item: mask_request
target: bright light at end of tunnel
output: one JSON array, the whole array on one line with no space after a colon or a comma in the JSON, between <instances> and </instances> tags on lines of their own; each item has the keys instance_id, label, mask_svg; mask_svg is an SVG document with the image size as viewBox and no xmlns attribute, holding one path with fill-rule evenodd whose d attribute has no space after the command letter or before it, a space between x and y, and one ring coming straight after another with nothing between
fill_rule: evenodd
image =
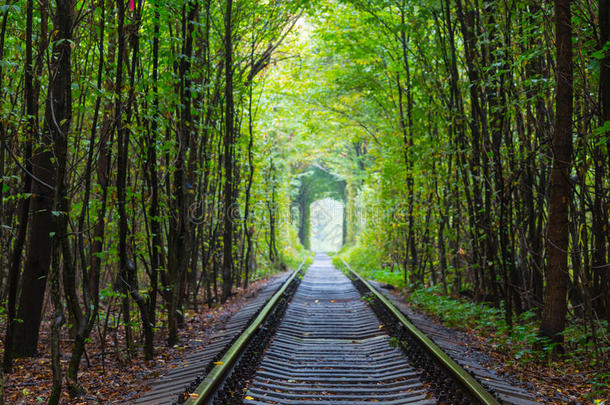
<instances>
[{"instance_id":1,"label":"bright light at end of tunnel","mask_svg":"<svg viewBox=\"0 0 610 405\"><path fill-rule=\"evenodd\" d=\"M325 198L313 202L310 207L311 223L311 250L315 252L333 252L337 251L341 248L343 239L343 203L330 198Z\"/></svg>"}]
</instances>

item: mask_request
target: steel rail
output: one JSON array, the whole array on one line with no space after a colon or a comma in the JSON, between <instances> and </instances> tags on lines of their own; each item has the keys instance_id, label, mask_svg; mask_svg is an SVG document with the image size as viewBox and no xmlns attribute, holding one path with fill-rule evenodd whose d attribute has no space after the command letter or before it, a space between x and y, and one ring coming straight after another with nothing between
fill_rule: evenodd
<instances>
[{"instance_id":1,"label":"steel rail","mask_svg":"<svg viewBox=\"0 0 610 405\"><path fill-rule=\"evenodd\" d=\"M398 320L417 341L456 378L477 400L486 405L500 405L497 399L491 394L473 377L450 357L437 345L427 336L408 320L404 314L399 310L381 293L359 274L351 268L346 261L340 258L343 263L350 274L354 275L365 287L373 293L376 297Z\"/></svg>"},{"instance_id":2,"label":"steel rail","mask_svg":"<svg viewBox=\"0 0 610 405\"><path fill-rule=\"evenodd\" d=\"M307 256L301 263L297 269L284 283L280 289L272 296L251 324L239 337L235 342L227 351L220 361L216 362L215 366L208 374L186 401L183 405L203 405L211 402L217 390L222 384L233 368L247 346L252 337L268 316L272 311L285 291L299 273L300 274L307 259Z\"/></svg>"}]
</instances>

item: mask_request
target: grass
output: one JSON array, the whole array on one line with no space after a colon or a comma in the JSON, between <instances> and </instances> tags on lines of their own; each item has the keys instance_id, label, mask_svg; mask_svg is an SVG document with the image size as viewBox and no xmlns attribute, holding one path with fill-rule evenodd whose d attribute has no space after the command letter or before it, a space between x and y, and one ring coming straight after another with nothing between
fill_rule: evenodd
<instances>
[{"instance_id":1,"label":"grass","mask_svg":"<svg viewBox=\"0 0 610 405\"><path fill-rule=\"evenodd\" d=\"M380 266L381 261L377 257L375 250L369 247L357 246L349 246L345 247L333 257L333 264L339 268L343 267L342 266L340 258L344 260L364 277L370 279L383 283L390 284L398 288L406 287L402 271L397 269L392 270L388 267Z\"/></svg>"}]
</instances>

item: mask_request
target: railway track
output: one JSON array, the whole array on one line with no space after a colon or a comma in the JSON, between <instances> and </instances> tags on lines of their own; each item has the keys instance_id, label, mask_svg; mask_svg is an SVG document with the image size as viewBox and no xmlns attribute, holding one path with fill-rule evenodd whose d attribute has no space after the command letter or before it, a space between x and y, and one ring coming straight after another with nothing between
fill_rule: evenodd
<instances>
[{"instance_id":1,"label":"railway track","mask_svg":"<svg viewBox=\"0 0 610 405\"><path fill-rule=\"evenodd\" d=\"M221 327L213 333L209 340L195 343L199 346L180 361L172 365L169 372L161 378L153 382L152 386L135 401L126 401L124 405L148 405L171 404L177 401L176 398L184 392L186 386L197 380L203 370L207 375L207 371L228 350L239 335L245 330L268 300L272 297L288 278L288 274L283 273L274 277L243 307Z\"/></svg>"},{"instance_id":2,"label":"railway track","mask_svg":"<svg viewBox=\"0 0 610 405\"><path fill-rule=\"evenodd\" d=\"M389 336L380 322L348 278L330 265L330 258L319 259L310 267L294 297L273 340L267 349L262 362L248 387L245 404L319 404L356 404L376 401L395 404L417 403L436 404L435 398L425 385L420 370L413 366L397 347L391 345Z\"/></svg>"},{"instance_id":3,"label":"railway track","mask_svg":"<svg viewBox=\"0 0 610 405\"><path fill-rule=\"evenodd\" d=\"M499 404L498 399L444 352L430 339L409 322L403 314L382 294L351 270L346 275L333 267L328 256L319 254L305 275L303 271L295 272L269 301L253 322L206 375L201 375L176 402L191 405L214 403L219 404L326 404L339 405L373 403L394 404ZM501 403L530 404L535 402L517 396L512 400L504 395Z\"/></svg>"}]
</instances>

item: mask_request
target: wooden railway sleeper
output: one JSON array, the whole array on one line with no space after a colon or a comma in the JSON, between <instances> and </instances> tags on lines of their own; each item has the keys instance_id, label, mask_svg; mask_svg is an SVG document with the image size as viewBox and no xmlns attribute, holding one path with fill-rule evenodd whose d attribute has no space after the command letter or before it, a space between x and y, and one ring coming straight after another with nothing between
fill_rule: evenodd
<instances>
[{"instance_id":1,"label":"wooden railway sleeper","mask_svg":"<svg viewBox=\"0 0 610 405\"><path fill-rule=\"evenodd\" d=\"M227 345L228 349L220 352L197 379L185 388L184 392L180 394L174 404L196 405L209 403L220 404L232 404L241 403L245 394L241 388L245 386L249 377L253 375L264 351L275 332L292 297L296 291L302 277L304 261L282 288L269 301L255 320L253 325L242 334L237 336ZM211 381L206 381L211 374L215 375Z\"/></svg>"}]
</instances>

